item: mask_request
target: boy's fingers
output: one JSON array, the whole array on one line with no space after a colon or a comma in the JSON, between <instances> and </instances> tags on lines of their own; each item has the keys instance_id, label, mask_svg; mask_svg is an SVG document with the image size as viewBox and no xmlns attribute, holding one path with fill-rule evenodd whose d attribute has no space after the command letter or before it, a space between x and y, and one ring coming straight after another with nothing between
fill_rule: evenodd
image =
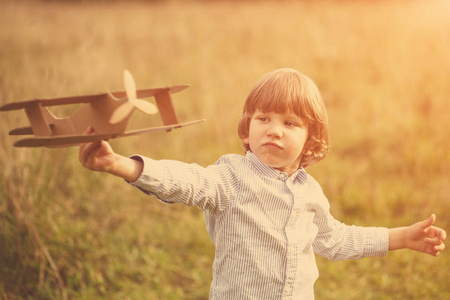
<instances>
[{"instance_id":1,"label":"boy's fingers","mask_svg":"<svg viewBox=\"0 0 450 300\"><path fill-rule=\"evenodd\" d=\"M100 145L100 143L87 143L80 146L79 157L79 159L82 164L86 164L87 162L89 157L99 149Z\"/></svg>"},{"instance_id":2,"label":"boy's fingers","mask_svg":"<svg viewBox=\"0 0 450 300\"><path fill-rule=\"evenodd\" d=\"M443 244L436 246L433 247L433 251L437 254L438 254L445 249L445 244L441 243Z\"/></svg>"},{"instance_id":3,"label":"boy's fingers","mask_svg":"<svg viewBox=\"0 0 450 300\"><path fill-rule=\"evenodd\" d=\"M435 238L426 238L425 237L424 242L429 244L438 245L442 244L442 240L438 237L433 237Z\"/></svg>"},{"instance_id":4,"label":"boy's fingers","mask_svg":"<svg viewBox=\"0 0 450 300\"><path fill-rule=\"evenodd\" d=\"M90 148L90 144L92 143L84 143L79 145L79 161L83 163L83 165L86 161L86 151L89 146ZM87 135L90 134L94 134L95 132L94 128L91 126L89 126L84 132L83 134Z\"/></svg>"},{"instance_id":5,"label":"boy's fingers","mask_svg":"<svg viewBox=\"0 0 450 300\"><path fill-rule=\"evenodd\" d=\"M86 162L86 152L87 154L86 147L89 145L85 144L83 144L80 146L79 153L79 160L84 166Z\"/></svg>"},{"instance_id":6,"label":"boy's fingers","mask_svg":"<svg viewBox=\"0 0 450 300\"><path fill-rule=\"evenodd\" d=\"M89 146L85 143L84 143L79 146L79 160L83 165L85 161L84 156L85 158L86 147Z\"/></svg>"},{"instance_id":7,"label":"boy's fingers","mask_svg":"<svg viewBox=\"0 0 450 300\"><path fill-rule=\"evenodd\" d=\"M90 126L85 130L84 134L90 134L94 133L94 128L91 126Z\"/></svg>"}]
</instances>

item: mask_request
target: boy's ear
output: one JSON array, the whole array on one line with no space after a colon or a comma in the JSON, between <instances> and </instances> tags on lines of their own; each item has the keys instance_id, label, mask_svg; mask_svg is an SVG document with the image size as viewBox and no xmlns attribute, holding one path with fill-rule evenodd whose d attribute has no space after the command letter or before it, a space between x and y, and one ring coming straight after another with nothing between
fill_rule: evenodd
<instances>
[{"instance_id":1,"label":"boy's ear","mask_svg":"<svg viewBox=\"0 0 450 300\"><path fill-rule=\"evenodd\" d=\"M242 141L243 143L249 145L249 137L245 137L247 138L243 138Z\"/></svg>"}]
</instances>

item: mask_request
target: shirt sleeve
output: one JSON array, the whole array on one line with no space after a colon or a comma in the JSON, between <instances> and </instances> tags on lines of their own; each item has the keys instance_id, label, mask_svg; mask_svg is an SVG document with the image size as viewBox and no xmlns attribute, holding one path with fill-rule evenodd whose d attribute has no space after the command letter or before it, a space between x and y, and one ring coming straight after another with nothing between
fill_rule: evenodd
<instances>
[{"instance_id":1,"label":"shirt sleeve","mask_svg":"<svg viewBox=\"0 0 450 300\"><path fill-rule=\"evenodd\" d=\"M314 252L332 260L361 259L359 258L378 256L384 256L388 253L389 241L388 232L387 228L377 227L366 227L351 225L347 225L335 219L330 212L330 205L320 186L314 179L310 177L311 190L316 200L315 210L315 215L313 218L313 222L317 228L317 234L314 240L313 245Z\"/></svg>"},{"instance_id":2,"label":"shirt sleeve","mask_svg":"<svg viewBox=\"0 0 450 300\"><path fill-rule=\"evenodd\" d=\"M314 251L319 254L331 260L359 259L364 257L385 256L388 251L389 241L387 228L375 227L364 227L352 225L350 226L340 222L333 218L329 212L321 216L315 218L314 222L318 227L319 231L313 245Z\"/></svg>"},{"instance_id":3,"label":"shirt sleeve","mask_svg":"<svg viewBox=\"0 0 450 300\"><path fill-rule=\"evenodd\" d=\"M140 160L143 164L143 170L139 178L134 182L129 183L147 194L155 196L161 201L165 203L177 203L188 206L196 206L203 210L225 210L229 205L234 196L235 176L232 165L216 163L217 164L205 168L196 164L189 164L177 161L169 160L155 160L142 156L135 155L130 158Z\"/></svg>"}]
</instances>

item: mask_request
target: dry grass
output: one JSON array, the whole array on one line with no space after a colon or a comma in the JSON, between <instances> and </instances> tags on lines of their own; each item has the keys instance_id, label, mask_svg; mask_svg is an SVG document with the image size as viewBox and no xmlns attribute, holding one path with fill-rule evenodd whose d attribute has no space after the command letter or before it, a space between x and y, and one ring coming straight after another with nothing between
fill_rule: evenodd
<instances>
[{"instance_id":1,"label":"dry grass","mask_svg":"<svg viewBox=\"0 0 450 300\"><path fill-rule=\"evenodd\" d=\"M241 151L236 129L243 102L252 85L265 73L278 67L292 67L310 76L322 91L330 116L332 150L328 158L309 170L322 185L336 217L346 223L391 227L406 225L425 218L435 211L440 227L449 228L449 146L449 95L450 5L448 1L423 1L205 2L174 1L147 3L0 1L0 103L34 98L64 96L122 89L122 70L127 69L133 73L139 87L190 83L193 87L175 97L181 120L207 118L207 123L164 134L149 135L114 141L112 146L124 155L140 153L156 158L169 158L206 165L213 163L221 154ZM14 138L6 135L8 130L28 123L21 111L0 116L0 164L2 168L0 191L0 296L5 299L204 299L208 296L213 247L206 234L199 210L161 204L128 187L121 180L83 170L77 162L77 149L12 149ZM316 299L445 299L450 297L446 267L450 260L445 252L438 259L402 250L389 254L387 258L333 263L317 258L321 274L316 286ZM155 121L136 113L131 126L141 127ZM61 107L56 113L65 114L71 112Z\"/></svg>"}]
</instances>

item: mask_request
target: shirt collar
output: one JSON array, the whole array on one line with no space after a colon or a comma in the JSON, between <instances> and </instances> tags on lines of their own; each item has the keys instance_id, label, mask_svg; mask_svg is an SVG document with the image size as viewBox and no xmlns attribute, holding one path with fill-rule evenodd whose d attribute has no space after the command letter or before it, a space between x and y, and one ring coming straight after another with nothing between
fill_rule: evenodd
<instances>
[{"instance_id":1,"label":"shirt collar","mask_svg":"<svg viewBox=\"0 0 450 300\"><path fill-rule=\"evenodd\" d=\"M289 177L288 176L287 173L281 172L281 171L266 165L258 159L254 153L249 150L246 154L246 157L252 164L262 175L273 179L282 178L282 174L285 174L285 178ZM297 171L292 174L291 178L294 180L298 180L300 184L302 184L306 183L307 179L307 174L304 168L299 168Z\"/></svg>"}]
</instances>

